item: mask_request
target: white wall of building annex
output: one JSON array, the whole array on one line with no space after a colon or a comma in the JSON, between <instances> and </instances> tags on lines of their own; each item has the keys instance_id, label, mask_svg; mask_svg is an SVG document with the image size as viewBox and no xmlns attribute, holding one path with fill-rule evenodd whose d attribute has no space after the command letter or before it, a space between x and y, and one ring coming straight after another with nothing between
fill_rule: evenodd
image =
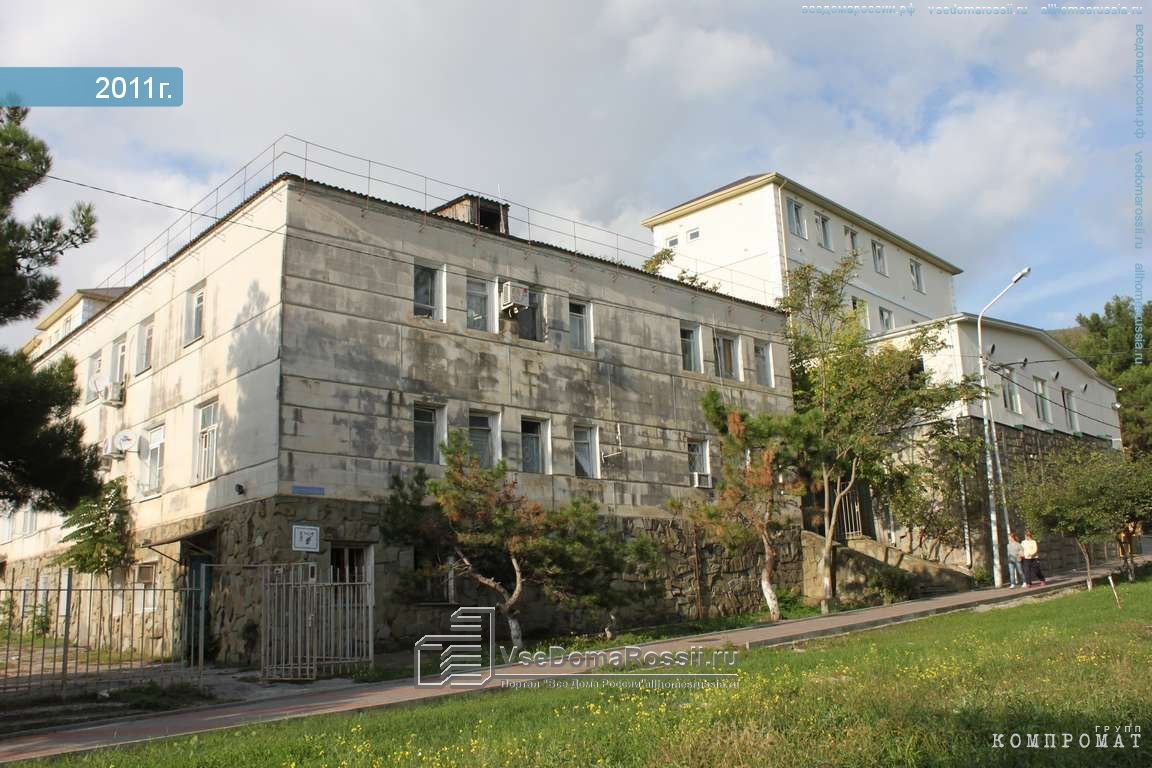
<instances>
[{"instance_id":1,"label":"white wall of building annex","mask_svg":"<svg viewBox=\"0 0 1152 768\"><path fill-rule=\"evenodd\" d=\"M110 463L108 477L124 476L132 498L135 527L140 530L273 493L276 486L277 403L281 269L284 247L285 196L282 184L265 192L213 232L142 282L43 358L41 364L68 355L75 359L81 398L74 412L84 426L86 440L95 443L124 430L139 438L160 425L166 430L161 492L147 495L140 490L141 458L136 448ZM102 356L102 376L109 377L113 342L124 335L128 345L124 405L118 408L86 397L90 357L99 350ZM215 478L198 484L193 478L197 408L213 400L220 405ZM57 547L61 533L58 515L44 514L46 526L33 537L15 539L4 549L11 560L36 555ZM186 338L187 291L202 283L205 289L204 336L189 342ZM154 325L151 368L137 371L141 323L149 317ZM245 486L245 496L237 496L235 484Z\"/></svg>"},{"instance_id":2,"label":"white wall of building annex","mask_svg":"<svg viewBox=\"0 0 1152 768\"><path fill-rule=\"evenodd\" d=\"M780 193L785 214L782 218L789 267L798 263L811 263L826 273L849 254L849 244L844 232L846 225L858 233L858 258L860 265L852 284L853 292L868 303L870 326L874 331L882 330L879 314L880 305L892 310L897 328L955 312L953 276L946 271L902 248L859 222L841 217L785 185ZM787 214L788 198L800 203L807 237L801 237L791 231ZM887 275L877 272L874 266L871 243L874 239L883 244ZM832 248L825 248L819 243L817 215L828 217ZM911 274L910 258L921 263L924 292L916 290Z\"/></svg>"},{"instance_id":3,"label":"white wall of building annex","mask_svg":"<svg viewBox=\"0 0 1152 768\"><path fill-rule=\"evenodd\" d=\"M993 417L997 423L1012 426L1021 425L1067 433L1081 432L1085 435L1113 438L1120 437L1119 414L1111 405L1116 401L1116 390L1096 376L1088 374L1074 361L1065 359L1070 353L1031 333L997 326L986 321L984 325L984 344L986 350L995 344L995 352L990 355L991 364L1011 365L1019 396L1021 413L1017 414L1004 407L1002 393L1004 378L992 370L988 371L988 384L993 391L990 400ZM975 321L964 321L957 326L965 368L970 373L978 373L978 353ZM1034 380L1037 376L1045 381L1049 420L1044 422L1037 414ZM1063 389L1071 390L1076 430L1069 424L1062 399ZM975 403L971 410L972 415L980 415L980 403ZM1025 366L1020 366L1025 357L1030 362Z\"/></svg>"},{"instance_id":4,"label":"white wall of building annex","mask_svg":"<svg viewBox=\"0 0 1152 768\"><path fill-rule=\"evenodd\" d=\"M764 186L653 227L654 249L666 248L670 238L676 238L676 260L660 273L674 279L682 268L718 285L722 293L774 307L783 293L783 268L780 260L775 200L770 186ZM700 233L697 239L688 239L691 231Z\"/></svg>"}]
</instances>

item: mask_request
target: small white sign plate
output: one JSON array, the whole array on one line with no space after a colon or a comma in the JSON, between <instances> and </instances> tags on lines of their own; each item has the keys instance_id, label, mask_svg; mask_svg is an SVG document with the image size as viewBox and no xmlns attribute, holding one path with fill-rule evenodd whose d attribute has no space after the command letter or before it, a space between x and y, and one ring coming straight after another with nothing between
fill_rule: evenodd
<instances>
[{"instance_id":1,"label":"small white sign plate","mask_svg":"<svg viewBox=\"0 0 1152 768\"><path fill-rule=\"evenodd\" d=\"M294 524L292 527L292 547L294 551L311 552L320 552L320 526Z\"/></svg>"}]
</instances>

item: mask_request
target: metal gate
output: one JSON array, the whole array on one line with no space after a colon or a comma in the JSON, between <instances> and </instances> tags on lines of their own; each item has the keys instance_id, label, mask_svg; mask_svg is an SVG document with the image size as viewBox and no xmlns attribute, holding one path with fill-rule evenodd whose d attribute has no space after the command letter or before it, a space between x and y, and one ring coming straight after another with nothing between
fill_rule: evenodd
<instances>
[{"instance_id":1,"label":"metal gate","mask_svg":"<svg viewBox=\"0 0 1152 768\"><path fill-rule=\"evenodd\" d=\"M263 606L261 640L262 677L267 680L312 680L322 675L336 674L372 662L372 631L373 585L366 569L323 569L312 563L261 566Z\"/></svg>"}]
</instances>

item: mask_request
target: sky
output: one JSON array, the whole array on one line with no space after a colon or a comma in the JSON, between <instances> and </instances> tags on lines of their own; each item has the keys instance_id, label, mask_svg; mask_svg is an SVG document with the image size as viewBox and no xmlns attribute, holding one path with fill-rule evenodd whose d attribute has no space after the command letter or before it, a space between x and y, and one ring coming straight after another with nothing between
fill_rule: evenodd
<instances>
[{"instance_id":1,"label":"sky","mask_svg":"<svg viewBox=\"0 0 1152 768\"><path fill-rule=\"evenodd\" d=\"M996 316L1045 328L1073 326L1077 313L1098 311L1112 295L1133 293L1133 180L1136 151L1136 22L1134 15L1051 16L1033 1L1027 14L964 16L930 13L935 4L905 3L905 15L805 14L803 4L770 0L718 3L654 0L399 3L382 0L200 2L193 4L8 0L0 12L0 66L178 66L184 69L184 105L177 108L38 108L26 125L51 145L55 175L184 209L285 133L650 241L642 218L747 174L776 170L899 233L966 270L957 280L957 309L976 312L1026 264L1034 272L996 306ZM97 240L61 258L62 292L98 285L180 215L174 210L47 180L19 201L17 214L66 212L76 199L93 202L100 220ZM0 346L19 346L33 334L31 322L0 327Z\"/></svg>"}]
</instances>

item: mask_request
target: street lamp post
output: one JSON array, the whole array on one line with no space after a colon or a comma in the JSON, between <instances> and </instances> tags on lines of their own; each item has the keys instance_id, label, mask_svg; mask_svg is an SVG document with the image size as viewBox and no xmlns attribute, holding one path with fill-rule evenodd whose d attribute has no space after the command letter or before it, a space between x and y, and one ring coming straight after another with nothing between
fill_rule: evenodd
<instances>
[{"instance_id":1,"label":"street lamp post","mask_svg":"<svg viewBox=\"0 0 1152 768\"><path fill-rule=\"evenodd\" d=\"M996 498L995 475L992 451L991 409L987 390L986 361L982 332L982 323L985 314L1010 288L1030 273L1030 267L1026 267L1015 275L1009 284L996 295L980 312L977 319L977 339L979 354L979 376L982 393L981 401L982 405L985 462L986 466L987 503L989 512L993 561L993 571L994 585L1000 588L1003 584L1003 576L1001 570L998 516L996 506Z\"/></svg>"}]
</instances>

